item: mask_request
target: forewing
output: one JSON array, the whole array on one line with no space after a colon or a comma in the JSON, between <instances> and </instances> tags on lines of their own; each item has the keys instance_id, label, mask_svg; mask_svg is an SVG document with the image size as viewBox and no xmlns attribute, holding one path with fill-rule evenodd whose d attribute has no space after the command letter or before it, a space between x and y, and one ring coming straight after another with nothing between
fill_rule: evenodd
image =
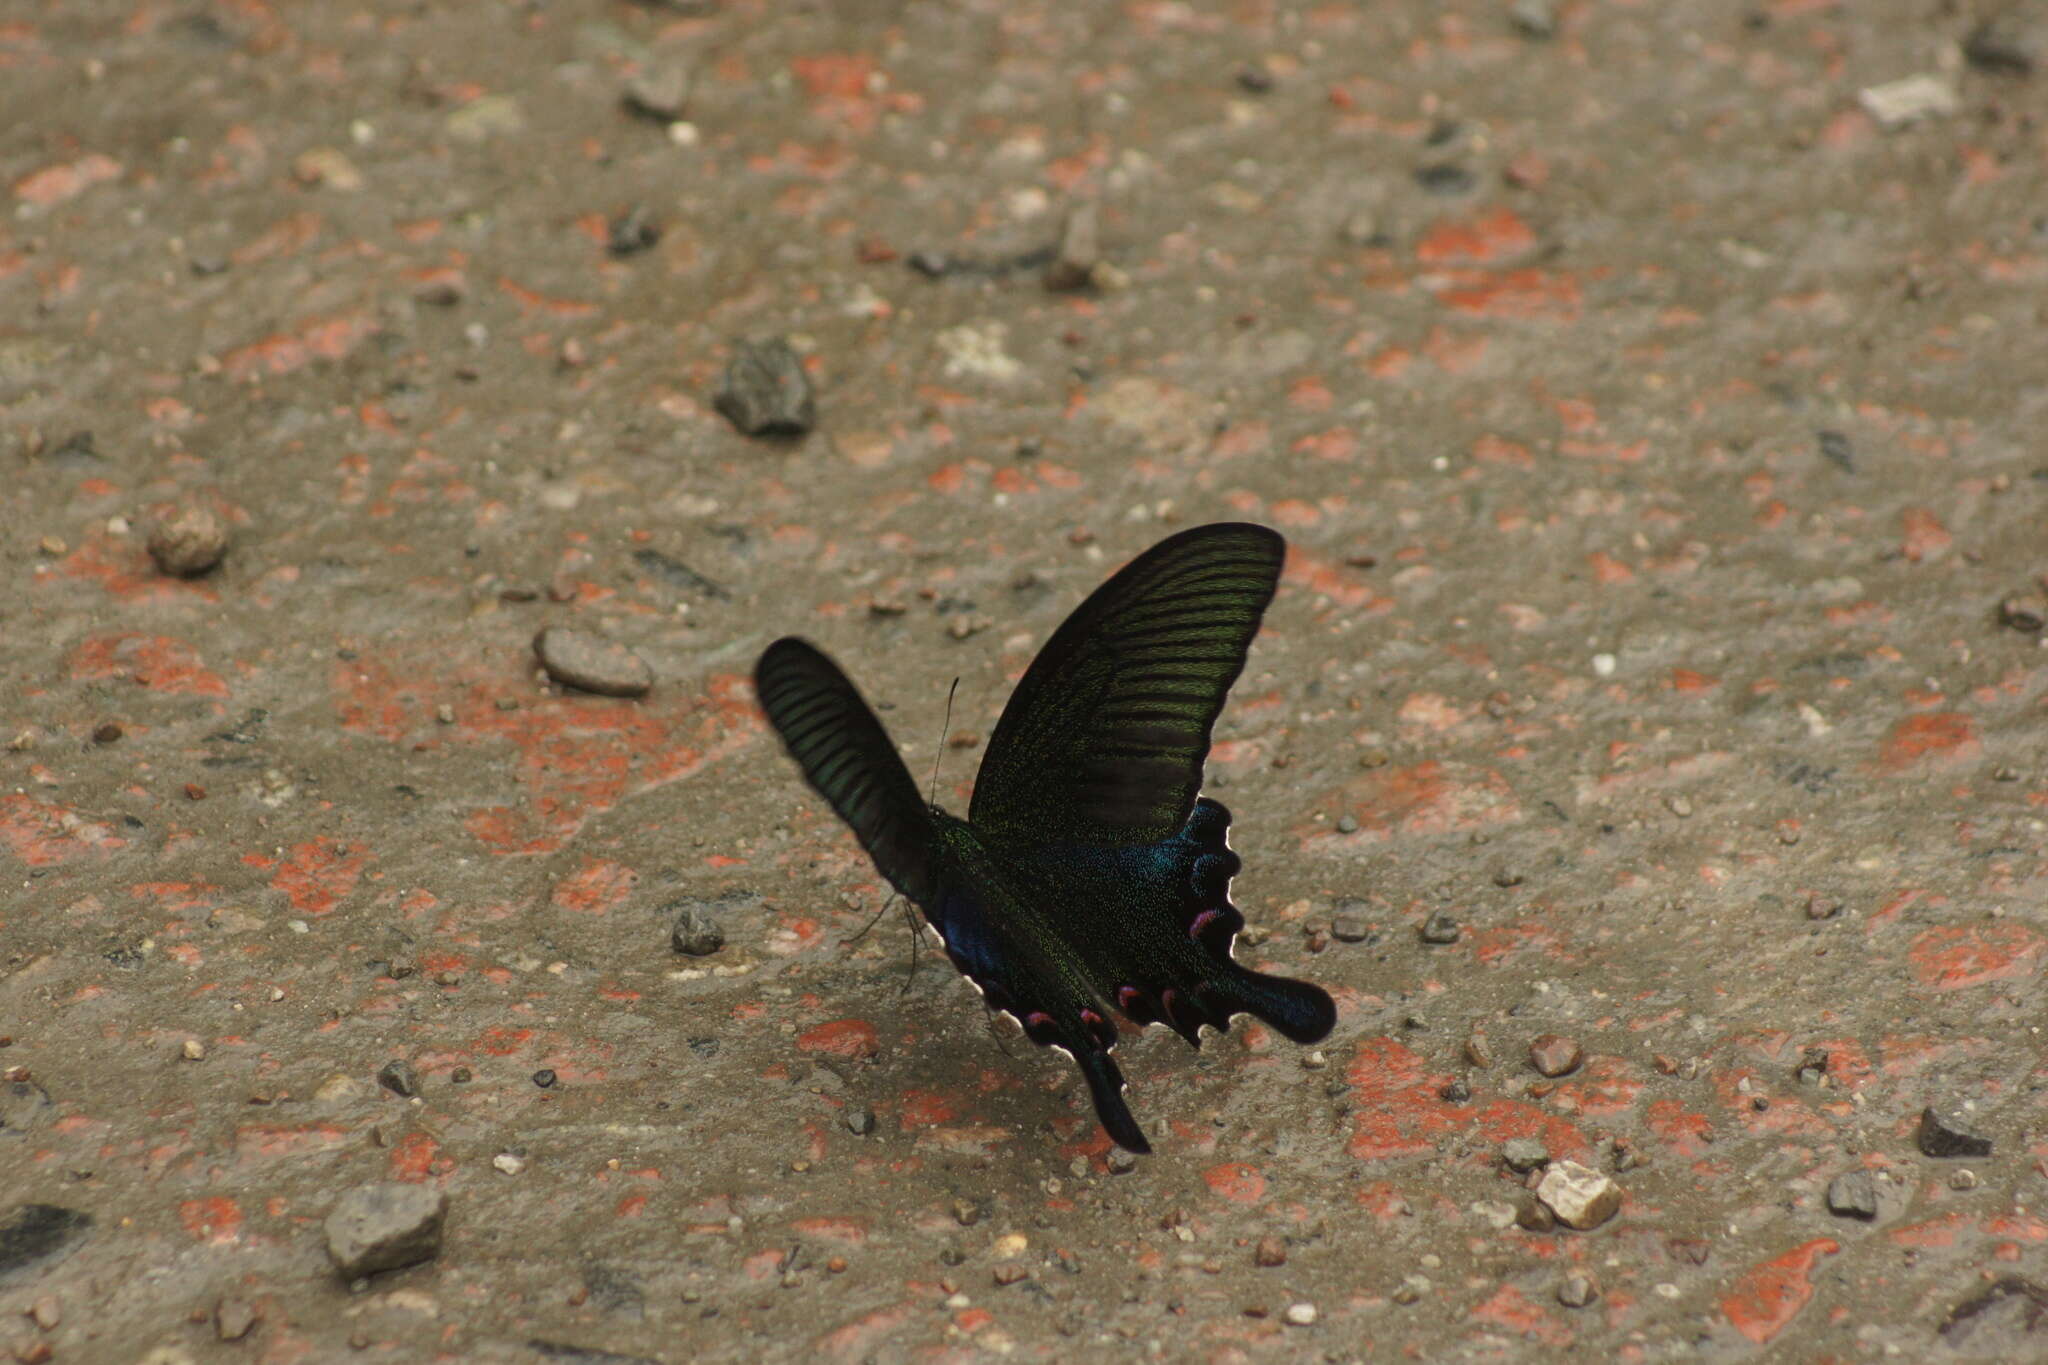
<instances>
[{"instance_id":1,"label":"forewing","mask_svg":"<svg viewBox=\"0 0 2048 1365\"><path fill-rule=\"evenodd\" d=\"M931 814L883 726L841 670L819 650L799 638L785 637L767 647L754 670L757 696L770 721L808 781L852 830L883 876L914 902L927 905L934 895L936 842Z\"/></svg>"},{"instance_id":2,"label":"forewing","mask_svg":"<svg viewBox=\"0 0 2048 1365\"><path fill-rule=\"evenodd\" d=\"M970 809L971 822L1001 839L1033 843L1117 846L1153 842L1176 834L1194 806L1213 727L1278 583L1285 540L1268 527L1220 522L1175 534L1140 555L1096 590L1055 632L1020 681L989 742Z\"/></svg>"}]
</instances>

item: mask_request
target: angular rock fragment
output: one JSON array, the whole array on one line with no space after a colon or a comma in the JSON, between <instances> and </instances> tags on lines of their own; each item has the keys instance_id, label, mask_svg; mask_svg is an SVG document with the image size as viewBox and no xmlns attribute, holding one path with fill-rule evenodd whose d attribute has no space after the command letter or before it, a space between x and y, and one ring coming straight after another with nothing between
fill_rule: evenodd
<instances>
[{"instance_id":1,"label":"angular rock fragment","mask_svg":"<svg viewBox=\"0 0 2048 1365\"><path fill-rule=\"evenodd\" d=\"M1621 1188L1606 1175L1571 1160L1561 1160L1548 1166L1534 1193L1565 1225L1581 1230L1591 1229L1605 1222L1619 1210L1622 1200Z\"/></svg>"},{"instance_id":2,"label":"angular rock fragment","mask_svg":"<svg viewBox=\"0 0 2048 1365\"><path fill-rule=\"evenodd\" d=\"M433 1259L440 1249L448 1201L445 1191L414 1184L387 1182L359 1186L343 1195L323 1224L329 1252L341 1276L348 1280Z\"/></svg>"},{"instance_id":3,"label":"angular rock fragment","mask_svg":"<svg viewBox=\"0 0 2048 1365\"><path fill-rule=\"evenodd\" d=\"M1082 289L1093 283L1095 270L1101 261L1097 206L1092 202L1085 202L1075 206L1066 218L1055 258L1045 272L1044 286L1050 291L1069 291Z\"/></svg>"},{"instance_id":4,"label":"angular rock fragment","mask_svg":"<svg viewBox=\"0 0 2048 1365\"><path fill-rule=\"evenodd\" d=\"M1872 1177L1868 1171L1854 1171L1837 1176L1830 1183L1826 1192L1826 1201L1830 1212L1843 1217L1852 1217L1866 1221L1875 1220L1878 1210L1875 1185Z\"/></svg>"},{"instance_id":5,"label":"angular rock fragment","mask_svg":"<svg viewBox=\"0 0 2048 1365\"><path fill-rule=\"evenodd\" d=\"M785 339L777 338L761 343L739 342L714 397L714 407L742 432L751 436L801 436L815 426L815 403L812 388L801 361Z\"/></svg>"},{"instance_id":6,"label":"angular rock fragment","mask_svg":"<svg viewBox=\"0 0 2048 1365\"><path fill-rule=\"evenodd\" d=\"M673 926L671 937L672 948L677 953L692 956L706 956L717 952L725 944L725 936L719 923L698 905L689 903Z\"/></svg>"},{"instance_id":7,"label":"angular rock fragment","mask_svg":"<svg viewBox=\"0 0 2048 1365\"><path fill-rule=\"evenodd\" d=\"M1938 1158L1979 1157L1990 1155L1993 1149L1992 1141L1974 1131L1958 1111L1929 1106L1923 1110L1916 1136L1917 1145L1926 1156Z\"/></svg>"}]
</instances>

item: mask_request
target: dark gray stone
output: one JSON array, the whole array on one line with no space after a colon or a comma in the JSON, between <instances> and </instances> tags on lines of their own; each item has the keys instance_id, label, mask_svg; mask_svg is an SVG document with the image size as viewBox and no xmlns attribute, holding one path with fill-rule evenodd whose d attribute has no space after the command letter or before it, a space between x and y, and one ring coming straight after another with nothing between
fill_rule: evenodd
<instances>
[{"instance_id":1,"label":"dark gray stone","mask_svg":"<svg viewBox=\"0 0 2048 1365\"><path fill-rule=\"evenodd\" d=\"M799 357L783 338L776 338L763 343L739 342L714 397L714 407L742 432L751 436L802 436L815 426L815 404L811 384Z\"/></svg>"},{"instance_id":2,"label":"dark gray stone","mask_svg":"<svg viewBox=\"0 0 2048 1365\"><path fill-rule=\"evenodd\" d=\"M1868 1171L1853 1171L1835 1177L1827 1187L1826 1200L1829 1210L1836 1215L1870 1221L1876 1218L1878 1210L1876 1190L1873 1178Z\"/></svg>"},{"instance_id":3,"label":"dark gray stone","mask_svg":"<svg viewBox=\"0 0 2048 1365\"><path fill-rule=\"evenodd\" d=\"M698 904L688 904L674 924L671 935L672 948L676 953L693 956L705 956L718 952L726 941L722 926Z\"/></svg>"},{"instance_id":4,"label":"dark gray stone","mask_svg":"<svg viewBox=\"0 0 2048 1365\"><path fill-rule=\"evenodd\" d=\"M380 1068L377 1078L380 1084L402 1097L411 1098L421 1093L417 1073L409 1063L401 1059L393 1059Z\"/></svg>"},{"instance_id":5,"label":"dark gray stone","mask_svg":"<svg viewBox=\"0 0 2048 1365\"><path fill-rule=\"evenodd\" d=\"M1930 1106L1923 1110L1916 1137L1919 1148L1927 1156L1938 1158L1980 1157L1989 1156L1993 1149L1992 1141L1974 1131L1958 1111Z\"/></svg>"}]
</instances>

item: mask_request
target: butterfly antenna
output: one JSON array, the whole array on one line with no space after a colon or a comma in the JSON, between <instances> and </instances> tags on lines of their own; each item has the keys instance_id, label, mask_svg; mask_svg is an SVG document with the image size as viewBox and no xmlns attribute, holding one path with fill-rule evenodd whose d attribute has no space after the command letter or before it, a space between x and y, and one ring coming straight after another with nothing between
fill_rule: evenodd
<instances>
[{"instance_id":1,"label":"butterfly antenna","mask_svg":"<svg viewBox=\"0 0 2048 1365\"><path fill-rule=\"evenodd\" d=\"M840 947L850 946L862 939L897 900L897 893L892 892L879 910L853 935L840 941Z\"/></svg>"},{"instance_id":2,"label":"butterfly antenna","mask_svg":"<svg viewBox=\"0 0 2048 1365\"><path fill-rule=\"evenodd\" d=\"M960 679L957 675L953 680L949 690L940 740L935 753L933 770L928 795L928 806L936 807L936 789L942 757L945 750L947 738L950 733L950 716Z\"/></svg>"}]
</instances>

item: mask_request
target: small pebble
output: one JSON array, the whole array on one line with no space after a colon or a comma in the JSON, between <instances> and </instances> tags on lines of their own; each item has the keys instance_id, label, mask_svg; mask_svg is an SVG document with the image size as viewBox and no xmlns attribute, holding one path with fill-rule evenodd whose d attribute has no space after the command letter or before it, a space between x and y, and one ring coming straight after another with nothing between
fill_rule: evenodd
<instances>
[{"instance_id":1,"label":"small pebble","mask_svg":"<svg viewBox=\"0 0 2048 1365\"><path fill-rule=\"evenodd\" d=\"M661 229L644 208L636 206L611 220L607 226L607 252L616 257L623 257L651 248L660 241Z\"/></svg>"},{"instance_id":2,"label":"small pebble","mask_svg":"<svg viewBox=\"0 0 2048 1365\"><path fill-rule=\"evenodd\" d=\"M1857 99L1865 111L1886 131L1894 131L1925 118L1953 114L1961 104L1956 91L1946 82L1932 74L1920 73L1861 89Z\"/></svg>"},{"instance_id":3,"label":"small pebble","mask_svg":"<svg viewBox=\"0 0 2048 1365\"><path fill-rule=\"evenodd\" d=\"M752 436L800 436L811 430L816 420L814 393L800 358L784 339L776 338L762 343L738 342L713 399L715 408L743 433Z\"/></svg>"},{"instance_id":4,"label":"small pebble","mask_svg":"<svg viewBox=\"0 0 2048 1365\"><path fill-rule=\"evenodd\" d=\"M1106 1158L1106 1165L1111 1174L1120 1175L1127 1174L1135 1170L1138 1164L1137 1156L1121 1148L1112 1147Z\"/></svg>"},{"instance_id":5,"label":"small pebble","mask_svg":"<svg viewBox=\"0 0 2048 1365\"><path fill-rule=\"evenodd\" d=\"M491 1162L493 1168L508 1176L516 1176L524 1170L526 1163L523 1158L515 1154L507 1152L495 1155Z\"/></svg>"},{"instance_id":6,"label":"small pebble","mask_svg":"<svg viewBox=\"0 0 2048 1365\"><path fill-rule=\"evenodd\" d=\"M1502 1160L1509 1169L1518 1173L1525 1173L1545 1164L1551 1157L1544 1143L1537 1139L1522 1137L1507 1140L1502 1147Z\"/></svg>"},{"instance_id":7,"label":"small pebble","mask_svg":"<svg viewBox=\"0 0 2048 1365\"><path fill-rule=\"evenodd\" d=\"M1546 1034L1533 1039L1529 1046L1529 1055L1532 1066L1545 1077L1559 1077L1570 1074L1582 1064L1583 1053L1576 1041L1556 1034Z\"/></svg>"},{"instance_id":8,"label":"small pebble","mask_svg":"<svg viewBox=\"0 0 2048 1365\"><path fill-rule=\"evenodd\" d=\"M183 794L188 800L195 801L205 800L207 793L206 788L196 783L186 783L183 787Z\"/></svg>"},{"instance_id":9,"label":"small pebble","mask_svg":"<svg viewBox=\"0 0 2048 1365\"><path fill-rule=\"evenodd\" d=\"M53 1330L61 1324L62 1318L60 1301L53 1295L45 1294L36 1298L30 1307L29 1314L39 1327L46 1331Z\"/></svg>"},{"instance_id":10,"label":"small pebble","mask_svg":"<svg viewBox=\"0 0 2048 1365\"><path fill-rule=\"evenodd\" d=\"M1547 1166L1534 1194L1565 1224L1580 1230L1589 1230L1607 1221L1619 1210L1622 1200L1621 1188L1606 1175L1571 1160L1562 1160Z\"/></svg>"},{"instance_id":11,"label":"small pebble","mask_svg":"<svg viewBox=\"0 0 2048 1365\"><path fill-rule=\"evenodd\" d=\"M1426 193L1442 196L1456 196L1469 192L1476 182L1472 172L1457 164L1441 163L1420 167L1413 174L1416 182Z\"/></svg>"},{"instance_id":12,"label":"small pebble","mask_svg":"<svg viewBox=\"0 0 2048 1365\"><path fill-rule=\"evenodd\" d=\"M688 906L676 921L671 934L671 946L676 953L700 957L716 953L724 946L725 938L721 925L700 906L692 904Z\"/></svg>"},{"instance_id":13,"label":"small pebble","mask_svg":"<svg viewBox=\"0 0 2048 1365\"><path fill-rule=\"evenodd\" d=\"M1331 936L1340 942L1355 943L1364 941L1370 935L1366 921L1356 914L1340 913L1334 917L1330 929Z\"/></svg>"},{"instance_id":14,"label":"small pebble","mask_svg":"<svg viewBox=\"0 0 2048 1365\"><path fill-rule=\"evenodd\" d=\"M109 745L119 741L124 736L124 728L117 722L110 721L97 724L92 733L92 738L95 743L101 745Z\"/></svg>"},{"instance_id":15,"label":"small pebble","mask_svg":"<svg viewBox=\"0 0 2048 1365\"><path fill-rule=\"evenodd\" d=\"M843 1120L848 1130L856 1135L865 1136L874 1132L877 1126L877 1118L872 1108L864 1105L847 1108Z\"/></svg>"},{"instance_id":16,"label":"small pebble","mask_svg":"<svg viewBox=\"0 0 2048 1365\"><path fill-rule=\"evenodd\" d=\"M1555 35L1556 24L1555 15L1550 0L1516 0L1509 8L1509 19L1516 31L1525 37L1538 40L1548 39Z\"/></svg>"},{"instance_id":17,"label":"small pebble","mask_svg":"<svg viewBox=\"0 0 2048 1365\"><path fill-rule=\"evenodd\" d=\"M1823 430L1816 433L1818 447L1822 456L1848 473L1856 473L1854 447L1847 435L1839 431Z\"/></svg>"},{"instance_id":18,"label":"small pebble","mask_svg":"<svg viewBox=\"0 0 2048 1365\"><path fill-rule=\"evenodd\" d=\"M182 1055L185 1059L195 1061L203 1060L207 1054L205 1046L196 1039L186 1039L183 1043L181 1049Z\"/></svg>"},{"instance_id":19,"label":"small pebble","mask_svg":"<svg viewBox=\"0 0 2048 1365\"><path fill-rule=\"evenodd\" d=\"M417 1073L411 1064L401 1059L392 1059L383 1065L377 1074L378 1081L383 1087L404 1098L412 1098L421 1094Z\"/></svg>"},{"instance_id":20,"label":"small pebble","mask_svg":"<svg viewBox=\"0 0 2048 1365\"><path fill-rule=\"evenodd\" d=\"M1950 1177L1948 1183L1950 1188L1960 1191L1965 1191L1977 1188L1980 1182L1978 1177L1974 1171L1967 1169L1955 1171Z\"/></svg>"},{"instance_id":21,"label":"small pebble","mask_svg":"<svg viewBox=\"0 0 2048 1365\"><path fill-rule=\"evenodd\" d=\"M223 1297L217 1303L213 1315L217 1337L224 1341L234 1341L242 1339L253 1327L260 1317L259 1309L249 1301L233 1297Z\"/></svg>"},{"instance_id":22,"label":"small pebble","mask_svg":"<svg viewBox=\"0 0 2048 1365\"><path fill-rule=\"evenodd\" d=\"M682 66L671 63L650 62L627 79L620 99L626 109L637 116L661 123L670 123L680 119L685 111L690 88L689 74Z\"/></svg>"},{"instance_id":23,"label":"small pebble","mask_svg":"<svg viewBox=\"0 0 2048 1365\"><path fill-rule=\"evenodd\" d=\"M1303 1301L1291 1304L1284 1310L1283 1318L1290 1326L1311 1326L1317 1321L1317 1311L1313 1303Z\"/></svg>"},{"instance_id":24,"label":"small pebble","mask_svg":"<svg viewBox=\"0 0 2048 1365\"><path fill-rule=\"evenodd\" d=\"M542 1068L532 1073L531 1080L538 1087L544 1089L551 1088L556 1085L558 1078L556 1072L550 1068Z\"/></svg>"},{"instance_id":25,"label":"small pebble","mask_svg":"<svg viewBox=\"0 0 2048 1365\"><path fill-rule=\"evenodd\" d=\"M2023 77L2031 74L2036 66L2048 61L2048 27L2038 17L2026 16L2024 5L2014 5L2011 10L1985 20L1970 32L1963 43L1963 54L1972 67L1989 73Z\"/></svg>"},{"instance_id":26,"label":"small pebble","mask_svg":"<svg viewBox=\"0 0 2048 1365\"><path fill-rule=\"evenodd\" d=\"M1362 209L1349 214L1340 229L1340 237L1349 245L1362 247L1375 244L1381 238L1381 228L1377 215L1370 210Z\"/></svg>"},{"instance_id":27,"label":"small pebble","mask_svg":"<svg viewBox=\"0 0 2048 1365\"><path fill-rule=\"evenodd\" d=\"M1286 1264L1288 1257L1286 1242L1276 1235L1267 1235L1260 1238L1254 1250L1254 1264L1261 1267L1276 1267Z\"/></svg>"},{"instance_id":28,"label":"small pebble","mask_svg":"<svg viewBox=\"0 0 2048 1365\"><path fill-rule=\"evenodd\" d=\"M1578 1272L1568 1274L1557 1290L1556 1297L1561 1305L1570 1308L1584 1308L1599 1298L1599 1287L1589 1276Z\"/></svg>"},{"instance_id":29,"label":"small pebble","mask_svg":"<svg viewBox=\"0 0 2048 1365\"><path fill-rule=\"evenodd\" d=\"M1874 1220L1878 1211L1876 1190L1873 1178L1869 1172L1859 1170L1838 1175L1831 1180L1826 1191L1826 1203L1830 1212L1838 1216L1855 1218L1867 1221Z\"/></svg>"},{"instance_id":30,"label":"small pebble","mask_svg":"<svg viewBox=\"0 0 2048 1365\"><path fill-rule=\"evenodd\" d=\"M1836 898L1816 893L1808 898L1805 911L1808 920L1821 921L1831 919L1837 916L1842 908L1842 902Z\"/></svg>"},{"instance_id":31,"label":"small pebble","mask_svg":"<svg viewBox=\"0 0 2048 1365\"><path fill-rule=\"evenodd\" d=\"M629 648L589 632L570 627L550 626L535 634L533 649L545 672L557 683L600 695L636 699L651 690L654 680L652 669Z\"/></svg>"},{"instance_id":32,"label":"small pebble","mask_svg":"<svg viewBox=\"0 0 2048 1365\"><path fill-rule=\"evenodd\" d=\"M1518 1210L1515 1204L1502 1200L1478 1200L1469 1204L1469 1212L1496 1232L1517 1224Z\"/></svg>"},{"instance_id":33,"label":"small pebble","mask_svg":"<svg viewBox=\"0 0 2048 1365\"><path fill-rule=\"evenodd\" d=\"M1358 822L1354 815L1347 813L1336 819L1334 826L1337 832L1348 835L1357 832L1360 827Z\"/></svg>"},{"instance_id":34,"label":"small pebble","mask_svg":"<svg viewBox=\"0 0 2048 1365\"><path fill-rule=\"evenodd\" d=\"M1072 208L1064 222L1055 258L1046 270L1043 283L1046 289L1057 292L1078 290L1092 285L1101 258L1097 204L1092 201L1083 201Z\"/></svg>"},{"instance_id":35,"label":"small pebble","mask_svg":"<svg viewBox=\"0 0 2048 1365\"><path fill-rule=\"evenodd\" d=\"M224 556L228 542L227 532L216 513L197 503L180 503L152 520L147 539L148 552L164 574L180 577L192 577L204 574L218 565Z\"/></svg>"},{"instance_id":36,"label":"small pebble","mask_svg":"<svg viewBox=\"0 0 2048 1365\"><path fill-rule=\"evenodd\" d=\"M329 1252L342 1279L351 1281L384 1270L410 1265L438 1256L448 1201L445 1191L419 1184L388 1182L360 1186L342 1195L323 1224Z\"/></svg>"},{"instance_id":37,"label":"small pebble","mask_svg":"<svg viewBox=\"0 0 2048 1365\"><path fill-rule=\"evenodd\" d=\"M992 1270L992 1280L998 1285L1005 1286L1017 1283L1029 1277L1029 1270L1023 1263L1013 1260L999 1262Z\"/></svg>"},{"instance_id":38,"label":"small pebble","mask_svg":"<svg viewBox=\"0 0 2048 1365\"><path fill-rule=\"evenodd\" d=\"M1493 1066L1494 1058L1491 1047L1484 1033L1475 1029L1466 1039L1463 1045L1463 1054L1468 1064L1475 1068L1484 1070Z\"/></svg>"},{"instance_id":39,"label":"small pebble","mask_svg":"<svg viewBox=\"0 0 2048 1365\"><path fill-rule=\"evenodd\" d=\"M1421 941L1426 944L1440 946L1458 943L1462 931L1459 922L1443 912L1432 912L1426 919L1420 931Z\"/></svg>"},{"instance_id":40,"label":"small pebble","mask_svg":"<svg viewBox=\"0 0 2048 1365\"><path fill-rule=\"evenodd\" d=\"M1396 1304L1409 1305L1418 1301L1432 1289L1432 1282L1425 1276L1418 1274L1411 1274L1404 1277L1402 1282L1389 1296Z\"/></svg>"},{"instance_id":41,"label":"small pebble","mask_svg":"<svg viewBox=\"0 0 2048 1365\"><path fill-rule=\"evenodd\" d=\"M1534 1197L1525 1195L1517 1199L1515 1217L1516 1225L1527 1231L1545 1233L1553 1231L1558 1223L1556 1217L1549 1207Z\"/></svg>"},{"instance_id":42,"label":"small pebble","mask_svg":"<svg viewBox=\"0 0 2048 1365\"><path fill-rule=\"evenodd\" d=\"M458 1065L451 1070L449 1079L452 1084L465 1084L473 1081L473 1072L470 1067Z\"/></svg>"},{"instance_id":43,"label":"small pebble","mask_svg":"<svg viewBox=\"0 0 2048 1365\"><path fill-rule=\"evenodd\" d=\"M2010 628L2022 632L2038 633L2048 626L2048 597L2038 593L2013 593L2000 602L1999 613L2000 622Z\"/></svg>"},{"instance_id":44,"label":"small pebble","mask_svg":"<svg viewBox=\"0 0 2048 1365\"><path fill-rule=\"evenodd\" d=\"M1970 1128L1960 1112L1929 1106L1923 1110L1916 1136L1918 1148L1927 1156L1937 1158L1976 1157L1990 1156L1993 1149L1992 1141Z\"/></svg>"}]
</instances>

